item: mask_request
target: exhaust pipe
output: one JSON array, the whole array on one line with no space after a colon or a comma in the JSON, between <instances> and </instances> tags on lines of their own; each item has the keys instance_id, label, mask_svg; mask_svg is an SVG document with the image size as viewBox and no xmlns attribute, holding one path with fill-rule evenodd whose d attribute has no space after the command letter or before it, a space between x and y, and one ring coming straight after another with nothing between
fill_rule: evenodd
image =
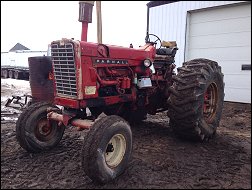
<instances>
[{"instance_id":1,"label":"exhaust pipe","mask_svg":"<svg viewBox=\"0 0 252 190\"><path fill-rule=\"evenodd\" d=\"M80 1L79 4L79 19L78 19L81 23L82 21L82 26L81 41L87 41L88 24L88 23L92 23L92 13L94 2L95 1Z\"/></svg>"},{"instance_id":2,"label":"exhaust pipe","mask_svg":"<svg viewBox=\"0 0 252 190\"><path fill-rule=\"evenodd\" d=\"M95 1L79 1L79 21L82 22L82 28L81 37L81 41L87 41L88 23L92 23L92 14L94 3ZM98 43L102 43L102 25L101 6L101 1L96 1L96 6L97 20L97 41Z\"/></svg>"}]
</instances>

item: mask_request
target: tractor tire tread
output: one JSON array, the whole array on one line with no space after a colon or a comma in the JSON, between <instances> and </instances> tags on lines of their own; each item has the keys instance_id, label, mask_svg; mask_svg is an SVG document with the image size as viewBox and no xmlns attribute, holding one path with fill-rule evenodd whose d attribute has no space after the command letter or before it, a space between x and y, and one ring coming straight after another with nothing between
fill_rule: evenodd
<instances>
[{"instance_id":1,"label":"tractor tire tread","mask_svg":"<svg viewBox=\"0 0 252 190\"><path fill-rule=\"evenodd\" d=\"M170 124L174 132L179 136L188 139L192 140L201 141L207 140L215 135L216 128L218 127L222 111L224 99L224 88L223 75L221 72L221 68L217 62L211 60L205 59L195 59L190 61L183 63L182 69L178 69L178 73L175 78L175 82L173 84L169 89L171 94L167 102L170 108L167 113L170 118ZM204 121L202 110L204 99L204 94L207 88L207 86L211 81L215 82L217 86L218 90L218 108L217 113L215 117L211 123L207 124ZM184 83L179 82L182 80ZM188 71L191 70L191 73Z\"/></svg>"}]
</instances>

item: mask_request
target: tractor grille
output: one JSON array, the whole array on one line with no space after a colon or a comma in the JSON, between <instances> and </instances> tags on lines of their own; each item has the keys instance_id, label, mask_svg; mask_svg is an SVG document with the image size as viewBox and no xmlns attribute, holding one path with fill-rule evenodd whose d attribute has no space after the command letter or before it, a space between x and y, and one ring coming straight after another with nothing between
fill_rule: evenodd
<instances>
[{"instance_id":1,"label":"tractor grille","mask_svg":"<svg viewBox=\"0 0 252 190\"><path fill-rule=\"evenodd\" d=\"M63 45L55 44L51 44L51 54L53 65L56 88L57 95L69 97L70 96L75 98L77 97L76 80L76 73L74 57L74 48L72 43L67 43Z\"/></svg>"}]
</instances>

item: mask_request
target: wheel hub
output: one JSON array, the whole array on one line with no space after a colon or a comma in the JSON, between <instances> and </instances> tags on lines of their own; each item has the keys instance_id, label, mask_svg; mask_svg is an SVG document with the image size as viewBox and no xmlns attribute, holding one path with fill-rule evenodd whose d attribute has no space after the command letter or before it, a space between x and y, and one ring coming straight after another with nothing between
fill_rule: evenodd
<instances>
[{"instance_id":1,"label":"wheel hub","mask_svg":"<svg viewBox=\"0 0 252 190\"><path fill-rule=\"evenodd\" d=\"M106 153L109 153L114 151L114 148L112 143L108 144L106 151Z\"/></svg>"},{"instance_id":2,"label":"wheel hub","mask_svg":"<svg viewBox=\"0 0 252 190\"><path fill-rule=\"evenodd\" d=\"M208 87L204 95L204 99L203 112L205 120L210 123L214 117L216 113L217 107L218 96L218 92L216 83L211 83Z\"/></svg>"},{"instance_id":3,"label":"wheel hub","mask_svg":"<svg viewBox=\"0 0 252 190\"><path fill-rule=\"evenodd\" d=\"M46 124L42 124L44 125L39 126L39 132L43 135L48 135L50 132L50 127Z\"/></svg>"},{"instance_id":4,"label":"wheel hub","mask_svg":"<svg viewBox=\"0 0 252 190\"><path fill-rule=\"evenodd\" d=\"M44 141L49 140L47 139L49 135L50 135L52 131L52 128L49 124L48 126L48 122L46 118L44 119L39 120L39 121L36 128L36 133L35 133L37 138L40 140Z\"/></svg>"},{"instance_id":5,"label":"wheel hub","mask_svg":"<svg viewBox=\"0 0 252 190\"><path fill-rule=\"evenodd\" d=\"M123 158L126 150L126 142L125 137L121 134L117 134L112 137L107 145L106 151L105 154L105 158L106 162L109 167L113 168L119 165Z\"/></svg>"}]
</instances>

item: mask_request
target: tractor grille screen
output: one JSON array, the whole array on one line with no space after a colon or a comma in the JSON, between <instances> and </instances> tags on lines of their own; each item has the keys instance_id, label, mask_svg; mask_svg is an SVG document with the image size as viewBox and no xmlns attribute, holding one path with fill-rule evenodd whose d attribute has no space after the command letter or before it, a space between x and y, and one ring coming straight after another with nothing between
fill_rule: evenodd
<instances>
[{"instance_id":1,"label":"tractor grille screen","mask_svg":"<svg viewBox=\"0 0 252 190\"><path fill-rule=\"evenodd\" d=\"M69 96L73 97L77 97L76 80L76 74L74 56L74 48L72 43L67 43L63 45L57 44L52 44L51 47L51 55L53 64L54 74L56 85L56 89L57 95L69 97Z\"/></svg>"}]
</instances>

